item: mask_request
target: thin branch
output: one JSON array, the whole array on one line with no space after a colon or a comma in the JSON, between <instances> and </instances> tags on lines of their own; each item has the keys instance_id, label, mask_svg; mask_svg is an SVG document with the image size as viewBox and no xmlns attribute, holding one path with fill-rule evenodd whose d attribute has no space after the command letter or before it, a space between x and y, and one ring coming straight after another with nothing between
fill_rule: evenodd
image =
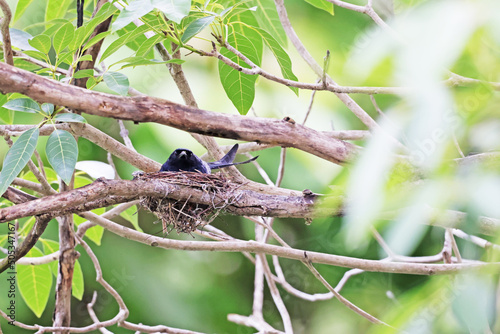
<instances>
[{"instance_id":1,"label":"thin branch","mask_svg":"<svg viewBox=\"0 0 500 334\"><path fill-rule=\"evenodd\" d=\"M10 34L9 29L10 22L12 18L12 13L6 1L4 0L0 0L0 7L4 15L4 16L1 20L1 32L3 40L4 59L6 63L12 66L14 65Z\"/></svg>"},{"instance_id":2,"label":"thin branch","mask_svg":"<svg viewBox=\"0 0 500 334\"><path fill-rule=\"evenodd\" d=\"M97 291L94 291L93 294L92 300L87 305L87 309L90 316L94 323L98 323L100 322L94 310L93 311L93 306L94 306L97 299ZM99 331L104 334L112 334L112 332L111 332L105 328L99 328Z\"/></svg>"},{"instance_id":3,"label":"thin branch","mask_svg":"<svg viewBox=\"0 0 500 334\"><path fill-rule=\"evenodd\" d=\"M274 334L284 334L284 332L275 329L267 323L262 319L259 319L254 316L244 316L236 314L228 314L227 319L232 322L249 327L257 329L259 333Z\"/></svg>"},{"instance_id":4,"label":"thin branch","mask_svg":"<svg viewBox=\"0 0 500 334\"><path fill-rule=\"evenodd\" d=\"M458 229L451 229L454 235L462 239L469 241L478 246L487 249L492 249L498 251L500 251L500 245L494 244L482 238L476 236L470 235Z\"/></svg>"},{"instance_id":5,"label":"thin branch","mask_svg":"<svg viewBox=\"0 0 500 334\"><path fill-rule=\"evenodd\" d=\"M137 151L134 147L129 137L129 132L125 126L123 121L122 120L118 120L118 122L120 129L120 135L123 139L125 146L131 150L135 152L137 152Z\"/></svg>"}]
</instances>

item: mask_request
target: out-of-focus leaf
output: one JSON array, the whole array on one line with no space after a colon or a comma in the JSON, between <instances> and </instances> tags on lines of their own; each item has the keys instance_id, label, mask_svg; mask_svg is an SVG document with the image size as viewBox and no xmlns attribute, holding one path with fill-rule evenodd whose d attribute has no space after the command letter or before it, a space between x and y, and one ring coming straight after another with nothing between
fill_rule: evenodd
<instances>
[{"instance_id":1,"label":"out-of-focus leaf","mask_svg":"<svg viewBox=\"0 0 500 334\"><path fill-rule=\"evenodd\" d=\"M151 11L155 8L151 2L151 0L136 0L131 2L126 8L122 10L112 26L112 30L115 31L122 28L126 26L133 21L143 16Z\"/></svg>"},{"instance_id":2,"label":"out-of-focus leaf","mask_svg":"<svg viewBox=\"0 0 500 334\"><path fill-rule=\"evenodd\" d=\"M2 94L0 94L0 119L6 124L13 124L13 117L14 119L13 113L12 111L5 108L3 106L7 101L7 96Z\"/></svg>"},{"instance_id":3,"label":"out-of-focus leaf","mask_svg":"<svg viewBox=\"0 0 500 334\"><path fill-rule=\"evenodd\" d=\"M72 122L83 123L87 123L86 119L82 116L77 114L69 113L61 113L63 114L59 114L54 117L54 120L62 122Z\"/></svg>"},{"instance_id":4,"label":"out-of-focus leaf","mask_svg":"<svg viewBox=\"0 0 500 334\"><path fill-rule=\"evenodd\" d=\"M196 20L190 23L187 27L181 39L183 43L185 43L191 39L193 37L203 30L203 29L211 24L215 17L213 16L206 16L208 17L203 17Z\"/></svg>"},{"instance_id":5,"label":"out-of-focus leaf","mask_svg":"<svg viewBox=\"0 0 500 334\"><path fill-rule=\"evenodd\" d=\"M73 275L72 286L72 295L77 299L81 301L83 296L84 290L84 283L83 272L80 264L78 260L76 260L75 263Z\"/></svg>"},{"instance_id":6,"label":"out-of-focus leaf","mask_svg":"<svg viewBox=\"0 0 500 334\"><path fill-rule=\"evenodd\" d=\"M163 12L167 18L175 22L176 23L180 24L182 19L188 15L191 7L191 0L178 0L174 1L170 0L151 0L152 5L156 8Z\"/></svg>"},{"instance_id":7,"label":"out-of-focus leaf","mask_svg":"<svg viewBox=\"0 0 500 334\"><path fill-rule=\"evenodd\" d=\"M70 183L78 156L78 146L76 141L70 133L64 130L55 130L48 138L46 146L46 152L47 158L54 169L61 178L66 184Z\"/></svg>"},{"instance_id":8,"label":"out-of-focus leaf","mask_svg":"<svg viewBox=\"0 0 500 334\"><path fill-rule=\"evenodd\" d=\"M323 10L327 12L332 15L334 14L334 10L333 3L329 2L325 0L304 0L315 7Z\"/></svg>"},{"instance_id":9,"label":"out-of-focus leaf","mask_svg":"<svg viewBox=\"0 0 500 334\"><path fill-rule=\"evenodd\" d=\"M121 73L115 72L107 72L103 75L103 79L107 86L112 90L119 94L124 96L128 94L129 84L129 82L127 76Z\"/></svg>"},{"instance_id":10,"label":"out-of-focus leaf","mask_svg":"<svg viewBox=\"0 0 500 334\"><path fill-rule=\"evenodd\" d=\"M94 70L92 69L87 69L83 70L79 70L78 72L74 73L73 78L78 78L93 77L94 75Z\"/></svg>"},{"instance_id":11,"label":"out-of-focus leaf","mask_svg":"<svg viewBox=\"0 0 500 334\"><path fill-rule=\"evenodd\" d=\"M287 43L287 38L286 34L281 25L277 12L276 7L273 0L253 0L249 2L249 6L256 6L257 10L253 13L259 23L259 27L265 30L273 36L281 45L286 47Z\"/></svg>"},{"instance_id":12,"label":"out-of-focus leaf","mask_svg":"<svg viewBox=\"0 0 500 334\"><path fill-rule=\"evenodd\" d=\"M41 107L42 111L47 115L52 115L52 114L54 111L54 105L50 103L43 103Z\"/></svg>"},{"instance_id":13,"label":"out-of-focus leaf","mask_svg":"<svg viewBox=\"0 0 500 334\"><path fill-rule=\"evenodd\" d=\"M161 35L157 34L149 38L145 41L143 42L139 48L136 53L136 56L141 57L145 57L149 52L152 47L156 44L161 42L165 37Z\"/></svg>"},{"instance_id":14,"label":"out-of-focus leaf","mask_svg":"<svg viewBox=\"0 0 500 334\"><path fill-rule=\"evenodd\" d=\"M4 194L8 187L28 162L34 152L38 138L39 130L36 126L35 128L25 131L12 146L7 153L4 160L2 170L0 174L0 194Z\"/></svg>"},{"instance_id":15,"label":"out-of-focus leaf","mask_svg":"<svg viewBox=\"0 0 500 334\"><path fill-rule=\"evenodd\" d=\"M12 45L22 50L36 50L35 48L30 45L29 40L33 38L34 37L30 34L21 30L15 29L16 28L11 28L9 29L11 40ZM1 34L0 37L1 39Z\"/></svg>"},{"instance_id":16,"label":"out-of-focus leaf","mask_svg":"<svg viewBox=\"0 0 500 334\"><path fill-rule=\"evenodd\" d=\"M86 50L100 41L104 38L111 34L111 31L104 31L106 32L102 32L95 36L86 43L82 50L84 51Z\"/></svg>"},{"instance_id":17,"label":"out-of-focus leaf","mask_svg":"<svg viewBox=\"0 0 500 334\"><path fill-rule=\"evenodd\" d=\"M138 218L138 209L136 205L132 206L126 210L121 213L122 217L128 220L134 227L137 231L142 232L144 231L140 228Z\"/></svg>"},{"instance_id":18,"label":"out-of-focus leaf","mask_svg":"<svg viewBox=\"0 0 500 334\"><path fill-rule=\"evenodd\" d=\"M45 21L47 22L52 20L55 19L61 18L67 13L69 5L71 4L73 0L48 0L47 3L45 14Z\"/></svg>"},{"instance_id":19,"label":"out-of-focus leaf","mask_svg":"<svg viewBox=\"0 0 500 334\"><path fill-rule=\"evenodd\" d=\"M52 275L47 264L42 265L17 265L17 275L19 290L22 297L28 306L38 318L41 316L47 304L52 284ZM34 247L27 253L27 257L39 257L44 255L42 253L38 248Z\"/></svg>"},{"instance_id":20,"label":"out-of-focus leaf","mask_svg":"<svg viewBox=\"0 0 500 334\"><path fill-rule=\"evenodd\" d=\"M91 160L86 161L78 161L75 167L78 171L79 170L83 171L91 177L95 179L102 177L109 179L115 179L115 172L112 166L104 162Z\"/></svg>"},{"instance_id":21,"label":"out-of-focus leaf","mask_svg":"<svg viewBox=\"0 0 500 334\"><path fill-rule=\"evenodd\" d=\"M101 57L101 61L103 61L108 57L118 50L120 48L125 45L128 41L133 39L137 36L144 33L149 30L149 27L145 25L142 25L124 35L121 36L110 44Z\"/></svg>"},{"instance_id":22,"label":"out-of-focus leaf","mask_svg":"<svg viewBox=\"0 0 500 334\"><path fill-rule=\"evenodd\" d=\"M34 0L19 0L17 4L15 13L14 18L14 22L16 22L22 15L28 7L33 1Z\"/></svg>"}]
</instances>

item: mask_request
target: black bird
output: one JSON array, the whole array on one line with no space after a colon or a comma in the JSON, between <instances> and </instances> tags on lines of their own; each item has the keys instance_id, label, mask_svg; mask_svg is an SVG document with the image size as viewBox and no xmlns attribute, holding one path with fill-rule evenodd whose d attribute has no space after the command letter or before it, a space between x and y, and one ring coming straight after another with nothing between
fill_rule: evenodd
<instances>
[{"instance_id":1,"label":"black bird","mask_svg":"<svg viewBox=\"0 0 500 334\"><path fill-rule=\"evenodd\" d=\"M180 171L197 172L210 174L212 169L217 169L242 164L248 163L258 158L258 156L243 162L233 162L237 152L239 145L236 143L224 157L217 161L208 163L202 160L191 151L190 150L181 148L174 150L165 163L161 167L160 171L170 171L175 172Z\"/></svg>"}]
</instances>

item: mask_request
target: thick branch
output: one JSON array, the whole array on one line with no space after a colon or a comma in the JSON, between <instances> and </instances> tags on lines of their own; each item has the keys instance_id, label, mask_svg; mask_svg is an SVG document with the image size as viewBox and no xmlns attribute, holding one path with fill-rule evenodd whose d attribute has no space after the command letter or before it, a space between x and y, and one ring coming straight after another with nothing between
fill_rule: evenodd
<instances>
[{"instance_id":1,"label":"thick branch","mask_svg":"<svg viewBox=\"0 0 500 334\"><path fill-rule=\"evenodd\" d=\"M75 110L101 116L129 120L137 122L155 122L191 132L213 136L259 142L297 148L335 163L345 162L352 157L356 150L354 145L335 139L315 130L290 122L271 119L216 113L177 104L169 101L151 97L124 97L90 91L58 82L0 62L0 89L3 93L18 92L26 95L39 102L44 102L62 105Z\"/></svg>"}]
</instances>

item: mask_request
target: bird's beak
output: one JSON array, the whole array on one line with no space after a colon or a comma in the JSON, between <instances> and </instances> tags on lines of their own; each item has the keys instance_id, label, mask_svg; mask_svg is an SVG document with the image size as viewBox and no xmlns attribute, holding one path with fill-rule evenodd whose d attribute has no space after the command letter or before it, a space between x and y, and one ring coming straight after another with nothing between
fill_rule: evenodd
<instances>
[{"instance_id":1,"label":"bird's beak","mask_svg":"<svg viewBox=\"0 0 500 334\"><path fill-rule=\"evenodd\" d=\"M179 158L184 159L187 155L188 154L184 151L181 151L180 155L179 153Z\"/></svg>"}]
</instances>

